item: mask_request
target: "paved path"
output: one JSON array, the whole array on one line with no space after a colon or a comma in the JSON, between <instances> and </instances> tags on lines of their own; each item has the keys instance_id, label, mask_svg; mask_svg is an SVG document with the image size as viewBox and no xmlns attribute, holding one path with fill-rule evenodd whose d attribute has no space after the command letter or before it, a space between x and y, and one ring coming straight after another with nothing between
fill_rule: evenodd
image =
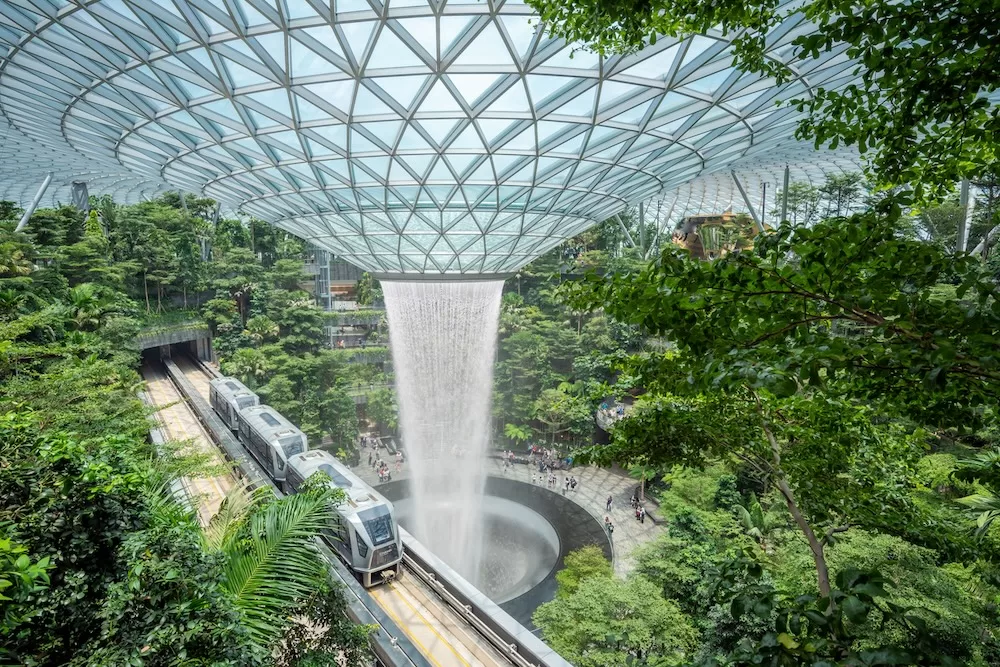
<instances>
[{"instance_id":1,"label":"paved path","mask_svg":"<svg viewBox=\"0 0 1000 667\"><path fill-rule=\"evenodd\" d=\"M614 527L613 535L614 569L622 577L634 568L632 553L637 546L653 540L665 532L664 527L655 525L648 517L644 523L636 521L629 501L638 483L635 479L609 469L577 466L568 472L557 470L557 485L554 490L561 491L564 475L574 475L578 481L576 492L571 491L567 495L589 511L602 525L605 516L610 516ZM500 459L489 459L488 464L488 474L499 477L505 476L531 483L532 470L537 472L537 467L516 463L505 473ZM378 478L374 471L366 465L369 449L362 451L362 465L354 469L365 481L377 488ZM389 462L393 479L405 479L408 475L408 467L405 463L400 474L395 473L395 462ZM611 513L606 511L606 501L609 494L613 497Z\"/></svg>"}]
</instances>

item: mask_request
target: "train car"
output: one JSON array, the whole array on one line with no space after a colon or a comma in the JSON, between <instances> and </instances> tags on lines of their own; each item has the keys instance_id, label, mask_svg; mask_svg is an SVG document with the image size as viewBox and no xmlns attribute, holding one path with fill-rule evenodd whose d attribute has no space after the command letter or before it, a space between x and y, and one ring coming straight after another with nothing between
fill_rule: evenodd
<instances>
[{"instance_id":1,"label":"train car","mask_svg":"<svg viewBox=\"0 0 1000 667\"><path fill-rule=\"evenodd\" d=\"M240 410L238 414L238 437L244 446L279 486L285 481L288 459L308 450L308 441L304 433L272 407L264 405L257 405Z\"/></svg>"},{"instance_id":2,"label":"train car","mask_svg":"<svg viewBox=\"0 0 1000 667\"><path fill-rule=\"evenodd\" d=\"M369 486L347 467L326 451L315 450L289 457L286 487L295 493L316 471L321 471L330 477L332 485L344 491L347 500L338 507L333 545L366 588L384 580L380 573L390 569L397 575L402 560L403 548L392 503Z\"/></svg>"},{"instance_id":3,"label":"train car","mask_svg":"<svg viewBox=\"0 0 1000 667\"><path fill-rule=\"evenodd\" d=\"M261 404L258 396L237 379L229 377L218 377L210 380L210 402L211 406L234 432L238 431L238 414L241 410Z\"/></svg>"}]
</instances>

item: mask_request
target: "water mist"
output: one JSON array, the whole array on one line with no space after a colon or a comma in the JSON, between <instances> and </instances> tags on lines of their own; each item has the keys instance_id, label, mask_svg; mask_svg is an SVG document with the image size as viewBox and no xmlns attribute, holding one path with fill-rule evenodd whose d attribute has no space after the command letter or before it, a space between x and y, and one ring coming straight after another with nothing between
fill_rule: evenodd
<instances>
[{"instance_id":1,"label":"water mist","mask_svg":"<svg viewBox=\"0 0 1000 667\"><path fill-rule=\"evenodd\" d=\"M486 456L490 441L492 379L503 281L421 281L382 281L388 316L404 446L410 471L414 536L472 583L479 579L484 547L484 522L483 499L486 474Z\"/></svg>"}]
</instances>

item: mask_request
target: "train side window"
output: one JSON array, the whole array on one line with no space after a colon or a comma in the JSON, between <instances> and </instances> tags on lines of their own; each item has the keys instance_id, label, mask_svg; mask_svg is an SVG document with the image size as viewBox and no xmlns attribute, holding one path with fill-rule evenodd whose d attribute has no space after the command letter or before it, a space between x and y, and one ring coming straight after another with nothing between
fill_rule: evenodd
<instances>
[{"instance_id":1,"label":"train side window","mask_svg":"<svg viewBox=\"0 0 1000 667\"><path fill-rule=\"evenodd\" d=\"M365 558L367 555L369 547L361 538L360 535L355 532L355 536L357 544L358 554L359 552L360 557Z\"/></svg>"}]
</instances>

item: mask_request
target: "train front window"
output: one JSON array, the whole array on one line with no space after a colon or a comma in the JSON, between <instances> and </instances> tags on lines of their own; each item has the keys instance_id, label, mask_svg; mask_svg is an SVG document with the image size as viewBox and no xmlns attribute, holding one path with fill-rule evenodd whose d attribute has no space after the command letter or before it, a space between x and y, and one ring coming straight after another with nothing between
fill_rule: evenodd
<instances>
[{"instance_id":1,"label":"train front window","mask_svg":"<svg viewBox=\"0 0 1000 667\"><path fill-rule=\"evenodd\" d=\"M241 397L237 399L237 406L241 409L253 406L254 402L252 397Z\"/></svg>"},{"instance_id":2,"label":"train front window","mask_svg":"<svg viewBox=\"0 0 1000 667\"><path fill-rule=\"evenodd\" d=\"M372 540L373 546L378 546L394 539L394 534L391 514L386 507L376 507L358 512L358 517Z\"/></svg>"},{"instance_id":3,"label":"train front window","mask_svg":"<svg viewBox=\"0 0 1000 667\"><path fill-rule=\"evenodd\" d=\"M292 456L303 452L304 450L301 436L291 436L279 439L279 443L281 446L286 458L290 458Z\"/></svg>"}]
</instances>

